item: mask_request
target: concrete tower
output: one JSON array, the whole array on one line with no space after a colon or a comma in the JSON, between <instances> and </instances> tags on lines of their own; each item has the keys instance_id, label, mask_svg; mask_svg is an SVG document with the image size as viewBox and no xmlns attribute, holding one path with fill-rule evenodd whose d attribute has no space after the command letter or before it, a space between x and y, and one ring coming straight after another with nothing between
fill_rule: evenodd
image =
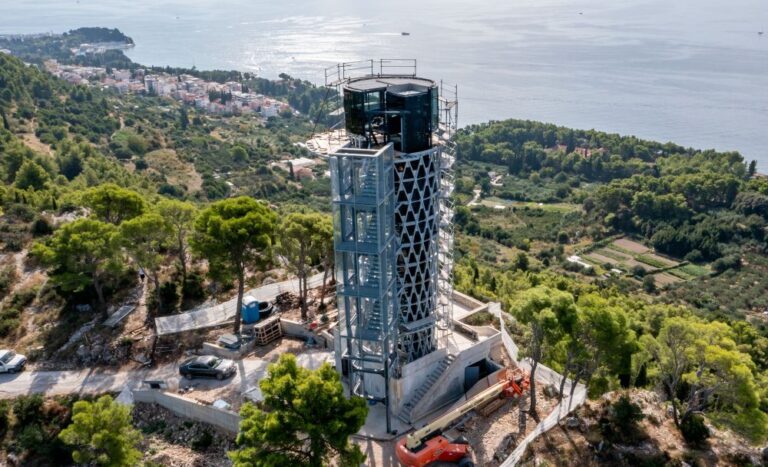
<instances>
[{"instance_id":1,"label":"concrete tower","mask_svg":"<svg viewBox=\"0 0 768 467\"><path fill-rule=\"evenodd\" d=\"M437 328L451 326L450 299L452 278L452 209L449 198L453 187L450 173L453 157L450 136L455 128L456 104L454 87L452 100L441 96L440 86L434 81L416 76L416 61L398 60L382 60L338 65L335 78L326 82L338 87L343 100L347 144L329 155L333 195L340 347L342 369L353 393L389 404L389 378L396 375L398 365L413 362L437 349Z\"/></svg>"}]
</instances>

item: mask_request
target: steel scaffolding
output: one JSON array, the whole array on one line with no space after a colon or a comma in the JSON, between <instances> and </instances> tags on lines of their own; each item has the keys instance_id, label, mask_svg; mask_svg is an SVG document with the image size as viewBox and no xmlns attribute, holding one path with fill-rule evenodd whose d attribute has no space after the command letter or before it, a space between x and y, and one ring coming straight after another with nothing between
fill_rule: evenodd
<instances>
[{"instance_id":1,"label":"steel scaffolding","mask_svg":"<svg viewBox=\"0 0 768 467\"><path fill-rule=\"evenodd\" d=\"M458 98L457 85L449 86L441 82L439 101L439 112L440 118L436 134L440 151L440 190L439 256L439 283L440 303L437 311L438 319L438 326L443 329L452 330L453 326L453 278L454 256L454 207L452 196L454 189L454 179L453 166L456 155L456 145L453 138L458 128Z\"/></svg>"},{"instance_id":2,"label":"steel scaffolding","mask_svg":"<svg viewBox=\"0 0 768 467\"><path fill-rule=\"evenodd\" d=\"M397 242L394 223L394 195L393 164L394 154L392 143L376 150L341 148L331 155L329 161L331 170L337 293L342 373L347 376L351 394L386 404L387 430L390 431L390 411L389 380L397 362L398 310L398 294L395 266Z\"/></svg>"}]
</instances>

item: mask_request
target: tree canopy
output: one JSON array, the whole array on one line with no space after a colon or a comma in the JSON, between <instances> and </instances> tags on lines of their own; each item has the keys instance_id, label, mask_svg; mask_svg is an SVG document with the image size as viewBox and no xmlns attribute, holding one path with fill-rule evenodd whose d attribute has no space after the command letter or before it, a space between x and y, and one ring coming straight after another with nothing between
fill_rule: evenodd
<instances>
[{"instance_id":1,"label":"tree canopy","mask_svg":"<svg viewBox=\"0 0 768 467\"><path fill-rule=\"evenodd\" d=\"M241 410L242 421L237 439L238 449L228 454L236 467L251 467L300 466L317 467L327 465L357 466L364 463L365 457L358 446L349 442L349 436L358 432L365 422L368 410L365 400L358 397L347 398L337 372L326 363L317 370L310 370L299 367L293 354L282 354L278 362L269 366L267 377L259 383L264 397L263 410L250 403L246 403Z\"/></svg>"},{"instance_id":2,"label":"tree canopy","mask_svg":"<svg viewBox=\"0 0 768 467\"><path fill-rule=\"evenodd\" d=\"M103 289L110 274L118 271L121 267L119 260L119 237L118 230L114 225L92 219L78 219L61 227L47 242L38 243L33 246L32 253L52 269L49 274L52 281L64 291L78 292L89 286L93 286L101 306L105 304Z\"/></svg>"},{"instance_id":3,"label":"tree canopy","mask_svg":"<svg viewBox=\"0 0 768 467\"><path fill-rule=\"evenodd\" d=\"M234 329L235 333L239 332L240 327L246 268L262 266L270 261L275 232L276 215L268 206L249 197L238 197L215 202L201 212L194 224L195 232L191 243L193 250L216 266L218 274L234 277L238 283L237 305Z\"/></svg>"},{"instance_id":4,"label":"tree canopy","mask_svg":"<svg viewBox=\"0 0 768 467\"><path fill-rule=\"evenodd\" d=\"M317 213L291 213L280 222L279 229L280 234L277 249L278 254L284 258L291 271L297 275L300 281L299 296L302 318L307 320L307 303L308 285L307 280L312 266L322 263L327 263L325 257L332 254L333 228L329 216Z\"/></svg>"},{"instance_id":5,"label":"tree canopy","mask_svg":"<svg viewBox=\"0 0 768 467\"><path fill-rule=\"evenodd\" d=\"M85 401L76 401L73 408L72 423L58 435L61 440L75 448L72 455L73 461L79 464L96 465L112 467L127 467L136 465L142 457L142 453L136 448L142 437L140 433L132 427L130 407L117 403L109 396L103 396L93 402Z\"/></svg>"},{"instance_id":6,"label":"tree canopy","mask_svg":"<svg viewBox=\"0 0 768 467\"><path fill-rule=\"evenodd\" d=\"M94 216L104 222L108 222L116 225L124 221L142 214L146 209L146 203L141 195L132 190L123 188L111 183L106 183L93 188L83 194L83 201L86 207L90 208Z\"/></svg>"}]
</instances>

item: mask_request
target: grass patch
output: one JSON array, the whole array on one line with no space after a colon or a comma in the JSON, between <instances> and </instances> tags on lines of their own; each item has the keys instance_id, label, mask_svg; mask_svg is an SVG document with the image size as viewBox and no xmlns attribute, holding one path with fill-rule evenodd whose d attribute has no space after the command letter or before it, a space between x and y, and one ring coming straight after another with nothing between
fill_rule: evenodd
<instances>
[{"instance_id":1,"label":"grass patch","mask_svg":"<svg viewBox=\"0 0 768 467\"><path fill-rule=\"evenodd\" d=\"M605 246L605 248L621 253L625 254L631 257L635 257L637 253L624 248L619 246L614 243L609 243L609 244Z\"/></svg>"},{"instance_id":2,"label":"grass patch","mask_svg":"<svg viewBox=\"0 0 768 467\"><path fill-rule=\"evenodd\" d=\"M664 260L656 256L644 254L635 257L636 260L645 264L661 269L670 267L675 265L676 263L666 260Z\"/></svg>"},{"instance_id":3,"label":"grass patch","mask_svg":"<svg viewBox=\"0 0 768 467\"><path fill-rule=\"evenodd\" d=\"M701 277L706 276L710 274L710 270L703 266L692 264L685 264L676 269L681 269L684 273L694 277Z\"/></svg>"},{"instance_id":4,"label":"grass patch","mask_svg":"<svg viewBox=\"0 0 768 467\"><path fill-rule=\"evenodd\" d=\"M684 280L691 280L696 278L696 276L693 276L685 272L682 268L678 267L679 268L670 269L666 271L669 274Z\"/></svg>"},{"instance_id":5,"label":"grass patch","mask_svg":"<svg viewBox=\"0 0 768 467\"><path fill-rule=\"evenodd\" d=\"M605 249L600 249L594 252L601 255L602 255L615 260L621 263L622 263L628 259L620 255L615 252Z\"/></svg>"}]
</instances>

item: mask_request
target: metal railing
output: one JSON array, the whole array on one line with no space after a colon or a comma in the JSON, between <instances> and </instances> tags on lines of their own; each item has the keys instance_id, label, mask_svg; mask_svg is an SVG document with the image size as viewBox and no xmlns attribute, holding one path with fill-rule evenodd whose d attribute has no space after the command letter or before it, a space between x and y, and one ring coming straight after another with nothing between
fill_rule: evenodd
<instances>
[{"instance_id":1,"label":"metal railing","mask_svg":"<svg viewBox=\"0 0 768 467\"><path fill-rule=\"evenodd\" d=\"M406 76L415 77L417 74L417 59L371 59L367 60L340 63L325 69L325 85L334 87L351 79L367 77L398 76Z\"/></svg>"}]
</instances>

